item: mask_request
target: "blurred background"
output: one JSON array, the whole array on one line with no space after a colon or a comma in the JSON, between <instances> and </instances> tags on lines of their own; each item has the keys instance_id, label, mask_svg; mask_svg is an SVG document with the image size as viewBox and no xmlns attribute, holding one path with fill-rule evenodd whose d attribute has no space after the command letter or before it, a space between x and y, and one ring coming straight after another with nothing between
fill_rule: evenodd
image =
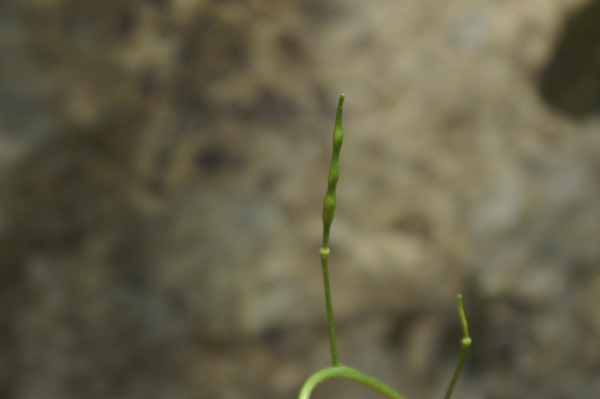
<instances>
[{"instance_id":1,"label":"blurred background","mask_svg":"<svg viewBox=\"0 0 600 399\"><path fill-rule=\"evenodd\" d=\"M320 262L321 216L338 94L345 91L345 133L336 219L332 228L330 269L341 362L382 379L408 398L441 398L452 373L461 336L454 295L462 292L474 342L455 398L599 399L600 386L600 1L575 0L329 0L220 0L7 0L0 2L0 397L19 399L122 398L223 399L294 398L307 375L330 364ZM374 398L379 396L350 383L333 381L320 386L313 398Z\"/></svg>"}]
</instances>

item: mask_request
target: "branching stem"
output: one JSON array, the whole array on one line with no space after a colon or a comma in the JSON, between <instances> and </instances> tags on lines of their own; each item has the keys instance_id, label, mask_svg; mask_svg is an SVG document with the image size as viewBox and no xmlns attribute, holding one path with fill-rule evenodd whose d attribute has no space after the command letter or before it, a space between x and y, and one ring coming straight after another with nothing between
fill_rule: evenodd
<instances>
[{"instance_id":1,"label":"branching stem","mask_svg":"<svg viewBox=\"0 0 600 399\"><path fill-rule=\"evenodd\" d=\"M322 263L323 276L331 353L333 366L319 371L310 376L301 389L298 399L309 399L311 394L317 385L327 380L336 378L349 380L360 384L381 394L388 399L405 399L388 386L373 378L354 369L340 365L335 333L328 268L328 258L330 253L329 244L330 229L335 214L336 204L336 191L339 175L339 156L343 139L342 119L343 103L346 95L341 94L339 100L334 131L332 163L329 171L327 192L325 196L323 210L323 244L319 251ZM445 399L450 399L456 383L462 369L466 355L471 344L466 318L464 313L461 294L458 298L459 313L464 333L461 343L461 351L454 374L446 393Z\"/></svg>"}]
</instances>

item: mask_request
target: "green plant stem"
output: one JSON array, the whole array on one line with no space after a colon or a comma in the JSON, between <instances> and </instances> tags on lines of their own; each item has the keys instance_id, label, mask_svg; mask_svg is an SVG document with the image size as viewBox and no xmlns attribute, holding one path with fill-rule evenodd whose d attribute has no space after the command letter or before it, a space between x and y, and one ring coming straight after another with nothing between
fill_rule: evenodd
<instances>
[{"instance_id":1,"label":"green plant stem","mask_svg":"<svg viewBox=\"0 0 600 399\"><path fill-rule=\"evenodd\" d=\"M328 327L333 366L340 366L339 354L338 354L332 308L328 270L328 262L329 248L322 248L319 252L321 256L323 276L325 292L326 307L328 319Z\"/></svg>"},{"instance_id":2,"label":"green plant stem","mask_svg":"<svg viewBox=\"0 0 600 399\"><path fill-rule=\"evenodd\" d=\"M472 341L469 334L467 322L463 306L462 295L458 295L457 297L459 312L460 317L463 329L463 337L461 341L461 349L458 361L454 372L453 377L446 392L445 399L450 399L457 381L459 377L467 354L470 348Z\"/></svg>"},{"instance_id":3,"label":"green plant stem","mask_svg":"<svg viewBox=\"0 0 600 399\"><path fill-rule=\"evenodd\" d=\"M321 370L315 373L306 381L301 389L298 399L309 399L312 392L316 387L319 384L327 380L335 378L349 380L360 384L381 394L389 399L405 399L389 387L381 382L358 371L348 367L342 366L337 366Z\"/></svg>"},{"instance_id":4,"label":"green plant stem","mask_svg":"<svg viewBox=\"0 0 600 399\"><path fill-rule=\"evenodd\" d=\"M323 244L319 251L322 263L323 275L325 290L326 309L328 319L329 335L333 366L319 371L310 376L301 389L298 399L309 399L312 392L318 384L332 378L345 379L358 383L381 394L389 399L405 399L389 387L381 382L358 371L341 365L339 358L335 334L330 287L328 268L328 258L330 253L329 242L330 228L335 214L336 202L336 188L339 176L339 156L343 140L342 117L343 105L345 94L340 94L334 131L332 160L328 178L328 188L325 196L323 210ZM456 383L462 369L466 355L471 345L471 339L468 332L468 328L462 302L462 295L457 296L459 312L464 334L461 343L461 351L455 371L444 399L450 399Z\"/></svg>"},{"instance_id":5,"label":"green plant stem","mask_svg":"<svg viewBox=\"0 0 600 399\"><path fill-rule=\"evenodd\" d=\"M339 176L339 156L343 139L342 117L343 105L345 94L340 94L334 131L332 160L328 178L328 188L325 196L323 208L323 244L319 252L321 258L325 291L326 308L327 312L330 344L333 366L339 366L340 363L335 334L328 268L328 258L330 251L328 246L329 240L330 228L335 214L336 202L336 189Z\"/></svg>"}]
</instances>

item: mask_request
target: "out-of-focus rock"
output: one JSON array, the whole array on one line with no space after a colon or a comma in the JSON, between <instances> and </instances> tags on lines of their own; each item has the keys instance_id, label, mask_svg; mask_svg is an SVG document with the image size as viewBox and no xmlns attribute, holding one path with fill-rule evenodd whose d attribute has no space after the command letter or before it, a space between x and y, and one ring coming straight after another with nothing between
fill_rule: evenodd
<instances>
[{"instance_id":1,"label":"out-of-focus rock","mask_svg":"<svg viewBox=\"0 0 600 399\"><path fill-rule=\"evenodd\" d=\"M586 60L587 39L569 35L578 18L597 20L594 9L578 0L476 1L471 0L388 2L289 0L279 2L151 0L134 2L13 0L0 3L0 396L14 398L288 398L295 395L305 377L330 363L319 260L321 200L324 195L337 94L346 92L344 123L346 132L330 256L333 299L342 362L382 378L408 397L442 396L458 353L460 330L453 297L462 291L474 344L456 395L464 398L537 397L598 398L600 359L600 245L600 123L593 111L597 103L582 95L600 85L598 75L580 76L571 60ZM314 396L376 397L347 383L322 385ZM569 119L546 105L567 102Z\"/></svg>"}]
</instances>

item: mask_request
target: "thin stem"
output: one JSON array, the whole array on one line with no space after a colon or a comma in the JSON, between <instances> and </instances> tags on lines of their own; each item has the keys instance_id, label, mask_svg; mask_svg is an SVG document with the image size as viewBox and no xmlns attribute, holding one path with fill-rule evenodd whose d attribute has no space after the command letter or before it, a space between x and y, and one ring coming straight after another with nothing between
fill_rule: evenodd
<instances>
[{"instance_id":1,"label":"thin stem","mask_svg":"<svg viewBox=\"0 0 600 399\"><path fill-rule=\"evenodd\" d=\"M324 285L325 291L326 307L328 319L328 327L333 366L338 366L341 364L339 358L337 347L334 324L331 298L328 269L328 262L329 248L322 248L319 252L321 256Z\"/></svg>"},{"instance_id":2,"label":"thin stem","mask_svg":"<svg viewBox=\"0 0 600 399\"><path fill-rule=\"evenodd\" d=\"M336 341L331 298L328 267L328 258L330 251L328 246L329 240L330 228L335 214L336 202L336 189L339 176L339 156L343 139L342 117L343 105L345 95L341 94L339 100L334 131L332 160L328 178L328 188L325 196L323 208L323 245L319 252L322 262L323 275L325 290L326 307L328 320L328 324L332 362L334 366L339 366L340 364Z\"/></svg>"},{"instance_id":3,"label":"thin stem","mask_svg":"<svg viewBox=\"0 0 600 399\"><path fill-rule=\"evenodd\" d=\"M343 366L337 366L324 369L315 373L306 381L301 389L298 399L309 399L312 392L316 387L319 384L327 380L335 378L349 380L360 384L381 394L388 399L404 399L402 396L386 385L381 382L354 369Z\"/></svg>"},{"instance_id":4,"label":"thin stem","mask_svg":"<svg viewBox=\"0 0 600 399\"><path fill-rule=\"evenodd\" d=\"M469 334L467 322L463 306L462 295L458 295L457 297L459 312L460 317L463 329L463 337L461 341L461 349L458 361L453 376L446 393L445 399L450 399L457 381L461 372L466 356L470 348L472 341Z\"/></svg>"}]
</instances>

